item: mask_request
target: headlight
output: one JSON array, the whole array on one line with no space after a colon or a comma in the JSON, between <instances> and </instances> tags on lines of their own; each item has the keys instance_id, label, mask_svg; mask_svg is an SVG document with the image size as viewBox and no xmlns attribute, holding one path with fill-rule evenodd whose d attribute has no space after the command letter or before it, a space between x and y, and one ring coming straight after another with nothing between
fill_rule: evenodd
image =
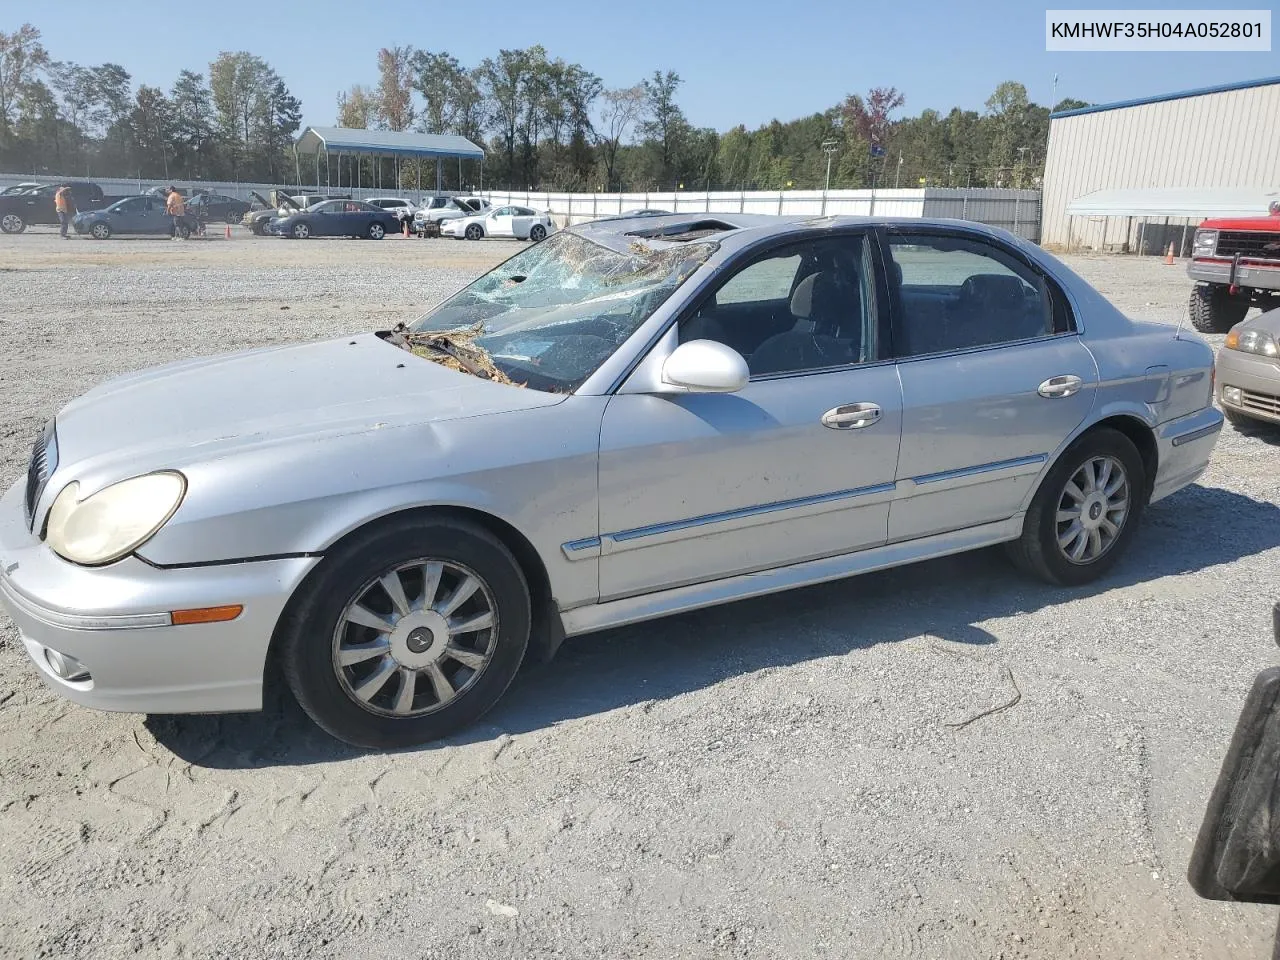
<instances>
[{"instance_id":1,"label":"headlight","mask_svg":"<svg viewBox=\"0 0 1280 960\"><path fill-rule=\"evenodd\" d=\"M1198 229L1194 235L1192 255L1196 257L1210 257L1214 255L1218 235L1218 231L1213 229Z\"/></svg>"},{"instance_id":2,"label":"headlight","mask_svg":"<svg viewBox=\"0 0 1280 960\"><path fill-rule=\"evenodd\" d=\"M74 481L62 489L49 511L46 542L57 554L72 562L87 565L105 564L124 556L146 542L164 525L177 509L185 493L186 481L182 474L175 472L160 472L130 479L109 486L83 500L79 500L79 484Z\"/></svg>"},{"instance_id":3,"label":"headlight","mask_svg":"<svg viewBox=\"0 0 1280 960\"><path fill-rule=\"evenodd\" d=\"M1272 358L1280 357L1280 346L1272 335L1266 331L1255 329L1242 329L1237 328L1231 330L1227 336L1224 344L1225 348Z\"/></svg>"}]
</instances>

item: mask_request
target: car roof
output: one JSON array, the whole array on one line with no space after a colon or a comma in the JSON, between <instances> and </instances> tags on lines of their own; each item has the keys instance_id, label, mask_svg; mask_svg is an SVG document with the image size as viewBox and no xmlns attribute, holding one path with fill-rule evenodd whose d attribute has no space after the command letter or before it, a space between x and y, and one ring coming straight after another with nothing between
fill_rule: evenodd
<instances>
[{"instance_id":1,"label":"car roof","mask_svg":"<svg viewBox=\"0 0 1280 960\"><path fill-rule=\"evenodd\" d=\"M1020 240L1009 232L973 221L941 218L920 218L837 215L825 216L749 214L696 212L662 216L616 217L574 225L570 230L608 246L620 249L636 238L663 245L695 239L711 239L727 250L738 249L767 238L812 230L879 226L911 229L930 228L957 230L1019 244Z\"/></svg>"}]
</instances>

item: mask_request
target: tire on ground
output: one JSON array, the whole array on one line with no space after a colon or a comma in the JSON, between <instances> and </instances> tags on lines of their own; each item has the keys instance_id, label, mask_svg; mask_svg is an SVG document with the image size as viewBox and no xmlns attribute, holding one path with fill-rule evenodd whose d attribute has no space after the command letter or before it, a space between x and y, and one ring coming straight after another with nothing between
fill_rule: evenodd
<instances>
[{"instance_id":1,"label":"tire on ground","mask_svg":"<svg viewBox=\"0 0 1280 960\"><path fill-rule=\"evenodd\" d=\"M1205 333L1225 333L1234 325L1244 319L1249 310L1250 302L1230 295L1227 288L1219 285L1197 284L1192 290L1188 306L1190 322L1196 330Z\"/></svg>"},{"instance_id":2,"label":"tire on ground","mask_svg":"<svg viewBox=\"0 0 1280 960\"><path fill-rule=\"evenodd\" d=\"M423 514L380 522L350 536L326 557L291 602L281 626L278 652L286 681L300 705L320 727L338 739L360 747L383 749L418 745L443 737L476 721L498 701L516 676L528 646L531 622L530 592L524 573L508 548L487 530L467 520L446 515ZM437 560L469 568L487 586L496 608L498 630L488 638L490 659L474 683L439 710L418 716L396 717L375 713L358 704L344 689L334 666L334 637L344 611L374 579L403 564L421 559Z\"/></svg>"},{"instance_id":3,"label":"tire on ground","mask_svg":"<svg viewBox=\"0 0 1280 960\"><path fill-rule=\"evenodd\" d=\"M1087 431L1065 451L1046 475L1035 495L1025 517L1023 531L1019 539L1006 544L1006 551L1019 568L1050 584L1068 586L1082 585L1104 576L1120 558L1131 540L1140 521L1148 490L1148 480L1141 455L1131 440L1121 432L1106 426ZM1068 560L1059 544L1058 512L1067 484L1084 464L1094 457L1113 457L1124 468L1128 485L1128 510L1117 537L1095 560L1081 563Z\"/></svg>"}]
</instances>

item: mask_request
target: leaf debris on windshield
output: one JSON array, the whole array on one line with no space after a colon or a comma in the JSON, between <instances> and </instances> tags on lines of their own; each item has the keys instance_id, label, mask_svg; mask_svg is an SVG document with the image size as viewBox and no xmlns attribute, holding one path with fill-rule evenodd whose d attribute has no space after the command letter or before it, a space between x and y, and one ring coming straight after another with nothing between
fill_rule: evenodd
<instances>
[{"instance_id":1,"label":"leaf debris on windshield","mask_svg":"<svg viewBox=\"0 0 1280 960\"><path fill-rule=\"evenodd\" d=\"M469 328L450 330L412 332L405 324L400 323L392 331L391 342L409 351L415 355L430 360L448 368L507 385L522 386L495 365L488 351L474 341L484 333L483 324L479 323Z\"/></svg>"}]
</instances>

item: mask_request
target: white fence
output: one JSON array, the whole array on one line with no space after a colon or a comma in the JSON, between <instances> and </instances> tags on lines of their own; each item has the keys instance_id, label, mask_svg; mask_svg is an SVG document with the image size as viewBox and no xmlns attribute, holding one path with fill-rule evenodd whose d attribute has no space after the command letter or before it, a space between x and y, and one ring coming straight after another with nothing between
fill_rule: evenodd
<instances>
[{"instance_id":1,"label":"white fence","mask_svg":"<svg viewBox=\"0 0 1280 960\"><path fill-rule=\"evenodd\" d=\"M662 209L677 212L733 213L812 216L849 215L918 218L924 217L964 219L997 226L1038 243L1040 232L1040 192L1036 190L923 188L900 189L809 191L669 192L606 194L581 194L520 191L484 191L484 195L495 205L514 203L549 211L560 225L569 225L637 209Z\"/></svg>"}]
</instances>

